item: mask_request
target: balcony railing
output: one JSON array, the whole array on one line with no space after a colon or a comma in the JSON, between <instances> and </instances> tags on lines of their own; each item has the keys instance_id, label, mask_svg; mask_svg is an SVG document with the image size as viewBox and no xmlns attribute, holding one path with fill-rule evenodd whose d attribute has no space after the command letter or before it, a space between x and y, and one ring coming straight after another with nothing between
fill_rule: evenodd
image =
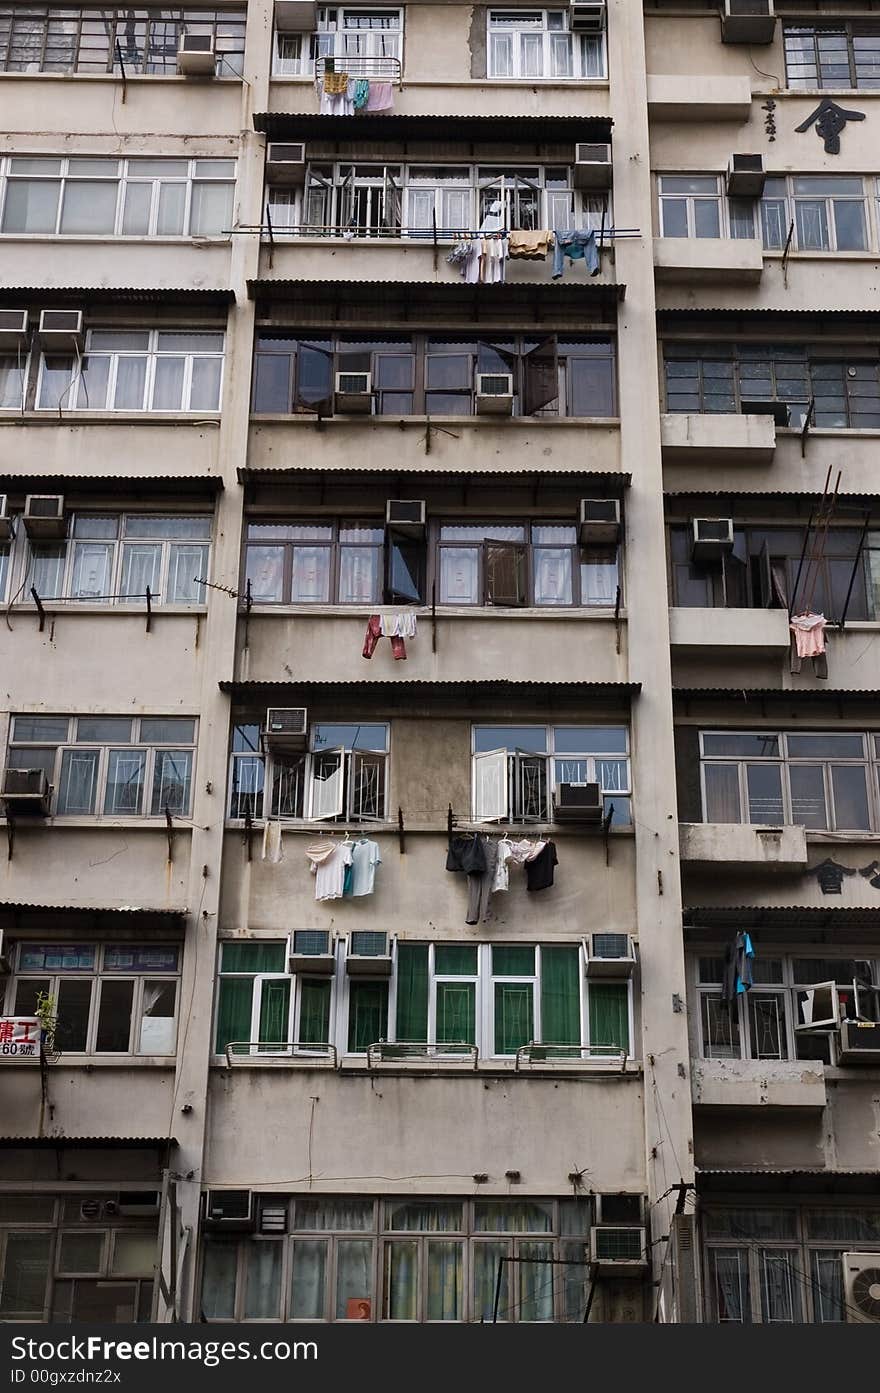
<instances>
[{"instance_id":1,"label":"balcony railing","mask_svg":"<svg viewBox=\"0 0 880 1393\"><path fill-rule=\"evenodd\" d=\"M258 1062L262 1064L276 1065L291 1064L335 1069L339 1066L336 1047L328 1042L258 1042L230 1042L225 1049L227 1065L251 1063Z\"/></svg>"},{"instance_id":2,"label":"balcony railing","mask_svg":"<svg viewBox=\"0 0 880 1393\"><path fill-rule=\"evenodd\" d=\"M474 1043L458 1042L447 1042L436 1044L427 1044L423 1042L386 1042L380 1041L369 1045L367 1052L367 1064L370 1069L381 1063L404 1062L454 1063L472 1063L473 1069L477 1070L478 1058L478 1048Z\"/></svg>"},{"instance_id":3,"label":"balcony railing","mask_svg":"<svg viewBox=\"0 0 880 1393\"><path fill-rule=\"evenodd\" d=\"M626 1047L615 1044L597 1046L565 1044L548 1042L531 1042L516 1049L516 1071L524 1065L539 1064L543 1066L581 1064L619 1064L621 1072L627 1072L628 1052Z\"/></svg>"}]
</instances>

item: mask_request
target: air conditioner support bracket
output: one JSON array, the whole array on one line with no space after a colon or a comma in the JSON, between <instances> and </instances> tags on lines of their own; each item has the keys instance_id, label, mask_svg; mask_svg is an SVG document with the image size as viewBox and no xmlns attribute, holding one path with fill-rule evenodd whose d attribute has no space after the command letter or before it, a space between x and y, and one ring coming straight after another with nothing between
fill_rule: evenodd
<instances>
[{"instance_id":1,"label":"air conditioner support bracket","mask_svg":"<svg viewBox=\"0 0 880 1393\"><path fill-rule=\"evenodd\" d=\"M610 828L614 811L614 804L610 803L602 821L602 831L605 853L605 864L607 868L610 864Z\"/></svg>"},{"instance_id":2,"label":"air conditioner support bracket","mask_svg":"<svg viewBox=\"0 0 880 1393\"><path fill-rule=\"evenodd\" d=\"M805 415L800 437L801 453L802 458L805 458L806 448L806 443L811 424L814 424L815 406L815 397L811 397Z\"/></svg>"},{"instance_id":3,"label":"air conditioner support bracket","mask_svg":"<svg viewBox=\"0 0 880 1393\"><path fill-rule=\"evenodd\" d=\"M15 822L11 811L7 806L6 811L6 824L8 849L7 854L7 861L11 862L14 854L15 836Z\"/></svg>"},{"instance_id":4,"label":"air conditioner support bracket","mask_svg":"<svg viewBox=\"0 0 880 1393\"><path fill-rule=\"evenodd\" d=\"M152 611L152 597L150 587L146 585L145 594L145 605L146 613L145 630L148 635L151 631Z\"/></svg>"},{"instance_id":5,"label":"air conditioner support bracket","mask_svg":"<svg viewBox=\"0 0 880 1393\"><path fill-rule=\"evenodd\" d=\"M406 836L403 809L399 805L398 810L398 827L399 849L401 855L406 854Z\"/></svg>"},{"instance_id":6,"label":"air conditioner support bracket","mask_svg":"<svg viewBox=\"0 0 880 1393\"><path fill-rule=\"evenodd\" d=\"M117 39L115 44L117 60L119 64L122 86L122 90L121 101L123 105L126 102L127 94L127 76L123 59L121 47L119 40Z\"/></svg>"},{"instance_id":7,"label":"air conditioner support bracket","mask_svg":"<svg viewBox=\"0 0 880 1393\"><path fill-rule=\"evenodd\" d=\"M35 587L31 585L31 595L34 601L38 613L39 619L38 630L40 633L44 632L46 616L45 610Z\"/></svg>"},{"instance_id":8,"label":"air conditioner support bracket","mask_svg":"<svg viewBox=\"0 0 880 1393\"><path fill-rule=\"evenodd\" d=\"M244 817L244 830L243 837L247 855L247 862L252 862L252 844L253 820L250 811L246 809Z\"/></svg>"},{"instance_id":9,"label":"air conditioner support bracket","mask_svg":"<svg viewBox=\"0 0 880 1393\"><path fill-rule=\"evenodd\" d=\"M168 864L170 865L173 861L173 848L174 828L172 816L167 804L165 808L166 831L168 850Z\"/></svg>"}]
</instances>

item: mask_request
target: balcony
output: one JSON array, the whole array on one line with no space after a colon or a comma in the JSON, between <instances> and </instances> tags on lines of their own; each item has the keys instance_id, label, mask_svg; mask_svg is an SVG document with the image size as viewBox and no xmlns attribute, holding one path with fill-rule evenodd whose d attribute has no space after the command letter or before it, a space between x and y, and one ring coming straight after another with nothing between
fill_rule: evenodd
<instances>
[{"instance_id":1,"label":"balcony","mask_svg":"<svg viewBox=\"0 0 880 1393\"><path fill-rule=\"evenodd\" d=\"M661 438L664 463L721 463L738 462L744 464L767 463L772 461L776 445L776 426L772 415L724 413L714 414L690 413L667 413L661 417Z\"/></svg>"},{"instance_id":2,"label":"balcony","mask_svg":"<svg viewBox=\"0 0 880 1393\"><path fill-rule=\"evenodd\" d=\"M806 867L808 858L805 828L799 825L768 826L733 823L681 823L679 827L681 860L688 863L721 866L749 867L756 869L779 867Z\"/></svg>"},{"instance_id":3,"label":"balcony","mask_svg":"<svg viewBox=\"0 0 880 1393\"><path fill-rule=\"evenodd\" d=\"M649 119L657 121L745 121L750 117L752 99L750 79L746 76L696 75L669 75L651 74L647 78Z\"/></svg>"},{"instance_id":4,"label":"balcony","mask_svg":"<svg viewBox=\"0 0 880 1393\"><path fill-rule=\"evenodd\" d=\"M791 644L787 610L779 609L683 607L670 609L670 639L672 648L702 654L712 652L734 657L736 650L742 650L742 658L787 652Z\"/></svg>"},{"instance_id":5,"label":"balcony","mask_svg":"<svg viewBox=\"0 0 880 1393\"><path fill-rule=\"evenodd\" d=\"M693 1103L696 1108L764 1108L822 1109L826 1104L825 1066L822 1061L803 1061L716 1059L697 1059L692 1066Z\"/></svg>"},{"instance_id":6,"label":"balcony","mask_svg":"<svg viewBox=\"0 0 880 1393\"><path fill-rule=\"evenodd\" d=\"M692 285L720 284L725 285L741 285L756 284L760 281L764 264L762 244L759 238L710 238L669 237L653 239L655 274L659 282Z\"/></svg>"}]
</instances>

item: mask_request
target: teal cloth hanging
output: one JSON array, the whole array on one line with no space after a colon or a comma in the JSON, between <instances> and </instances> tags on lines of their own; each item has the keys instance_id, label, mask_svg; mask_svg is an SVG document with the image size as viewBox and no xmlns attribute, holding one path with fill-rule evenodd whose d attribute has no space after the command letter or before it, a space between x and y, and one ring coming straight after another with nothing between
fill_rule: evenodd
<instances>
[{"instance_id":1,"label":"teal cloth hanging","mask_svg":"<svg viewBox=\"0 0 880 1393\"><path fill-rule=\"evenodd\" d=\"M370 88L370 83L368 79L362 78L357 78L354 84L353 102L355 111L362 110L367 104L369 98Z\"/></svg>"}]
</instances>

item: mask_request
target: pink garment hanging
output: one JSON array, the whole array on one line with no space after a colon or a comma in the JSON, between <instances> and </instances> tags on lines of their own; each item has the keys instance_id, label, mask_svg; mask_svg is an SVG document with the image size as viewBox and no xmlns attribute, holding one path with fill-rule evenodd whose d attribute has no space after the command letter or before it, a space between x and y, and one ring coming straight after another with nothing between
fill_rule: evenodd
<instances>
[{"instance_id":1,"label":"pink garment hanging","mask_svg":"<svg viewBox=\"0 0 880 1393\"><path fill-rule=\"evenodd\" d=\"M368 112L381 112L393 110L393 91L391 82L370 80L370 90L365 109Z\"/></svg>"},{"instance_id":2,"label":"pink garment hanging","mask_svg":"<svg viewBox=\"0 0 880 1393\"><path fill-rule=\"evenodd\" d=\"M790 627L795 639L797 656L801 658L811 658L826 653L825 630L827 622L824 616L811 613L791 617Z\"/></svg>"},{"instance_id":3,"label":"pink garment hanging","mask_svg":"<svg viewBox=\"0 0 880 1393\"><path fill-rule=\"evenodd\" d=\"M381 615L371 615L368 620L362 653L363 658L371 659L374 653L379 640L384 635ZM404 638L398 635L389 635L394 660L406 659L407 655Z\"/></svg>"}]
</instances>

